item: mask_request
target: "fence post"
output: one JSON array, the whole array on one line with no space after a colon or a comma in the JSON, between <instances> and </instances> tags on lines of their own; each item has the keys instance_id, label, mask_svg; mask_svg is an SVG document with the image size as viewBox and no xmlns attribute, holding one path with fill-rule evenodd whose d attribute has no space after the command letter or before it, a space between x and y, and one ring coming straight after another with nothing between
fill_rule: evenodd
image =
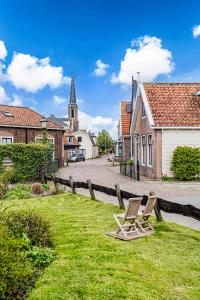
<instances>
[{"instance_id":1,"label":"fence post","mask_svg":"<svg viewBox=\"0 0 200 300\"><path fill-rule=\"evenodd\" d=\"M137 166L136 164L137 170L137 181L140 181L140 177L139 172L140 169L139 160L137 160Z\"/></svg>"},{"instance_id":2,"label":"fence post","mask_svg":"<svg viewBox=\"0 0 200 300\"><path fill-rule=\"evenodd\" d=\"M89 178L87 181L89 192L90 190L90 196L92 200L96 200L94 192L91 181Z\"/></svg>"},{"instance_id":3,"label":"fence post","mask_svg":"<svg viewBox=\"0 0 200 300\"><path fill-rule=\"evenodd\" d=\"M54 186L56 195L58 192L58 185L56 181L56 177L54 173L52 173L52 179Z\"/></svg>"},{"instance_id":4,"label":"fence post","mask_svg":"<svg viewBox=\"0 0 200 300\"><path fill-rule=\"evenodd\" d=\"M122 198L119 184L116 184L115 187L116 193L118 200L120 209L125 209L124 203Z\"/></svg>"},{"instance_id":5,"label":"fence post","mask_svg":"<svg viewBox=\"0 0 200 300\"><path fill-rule=\"evenodd\" d=\"M157 199L154 207L154 211L158 222L159 221L163 221L163 219L161 211L159 205L158 201ZM150 197L151 196L153 196L156 194L153 192L149 192Z\"/></svg>"},{"instance_id":6,"label":"fence post","mask_svg":"<svg viewBox=\"0 0 200 300\"><path fill-rule=\"evenodd\" d=\"M70 184L72 191L73 194L76 194L76 191L74 181L72 176L69 176Z\"/></svg>"}]
</instances>

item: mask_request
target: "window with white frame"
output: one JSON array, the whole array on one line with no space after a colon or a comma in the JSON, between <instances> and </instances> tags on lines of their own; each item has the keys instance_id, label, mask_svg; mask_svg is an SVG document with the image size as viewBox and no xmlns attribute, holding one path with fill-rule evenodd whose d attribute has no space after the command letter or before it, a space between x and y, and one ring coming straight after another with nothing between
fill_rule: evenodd
<instances>
[{"instance_id":1,"label":"window with white frame","mask_svg":"<svg viewBox=\"0 0 200 300\"><path fill-rule=\"evenodd\" d=\"M144 104L142 101L142 117L145 117L146 116Z\"/></svg>"},{"instance_id":2,"label":"window with white frame","mask_svg":"<svg viewBox=\"0 0 200 300\"><path fill-rule=\"evenodd\" d=\"M145 165L146 160L145 159L146 145L146 136L144 135L142 136L141 137L141 164L144 165Z\"/></svg>"},{"instance_id":3,"label":"window with white frame","mask_svg":"<svg viewBox=\"0 0 200 300\"><path fill-rule=\"evenodd\" d=\"M12 144L13 142L13 137L0 137L0 143L3 144Z\"/></svg>"},{"instance_id":4,"label":"window with white frame","mask_svg":"<svg viewBox=\"0 0 200 300\"><path fill-rule=\"evenodd\" d=\"M73 137L71 136L68 137L68 142L71 143L73 142Z\"/></svg>"},{"instance_id":5,"label":"window with white frame","mask_svg":"<svg viewBox=\"0 0 200 300\"><path fill-rule=\"evenodd\" d=\"M152 166L152 135L147 135L147 162L149 166Z\"/></svg>"},{"instance_id":6,"label":"window with white frame","mask_svg":"<svg viewBox=\"0 0 200 300\"><path fill-rule=\"evenodd\" d=\"M86 149L79 149L79 153L83 155L86 155Z\"/></svg>"},{"instance_id":7,"label":"window with white frame","mask_svg":"<svg viewBox=\"0 0 200 300\"><path fill-rule=\"evenodd\" d=\"M68 157L69 157L75 154L75 149L69 149L68 152Z\"/></svg>"}]
</instances>

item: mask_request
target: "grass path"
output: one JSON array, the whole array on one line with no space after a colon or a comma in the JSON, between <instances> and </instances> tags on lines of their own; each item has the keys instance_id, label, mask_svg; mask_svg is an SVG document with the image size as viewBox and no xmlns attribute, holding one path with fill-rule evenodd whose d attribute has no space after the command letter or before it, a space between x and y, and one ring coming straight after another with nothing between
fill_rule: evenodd
<instances>
[{"instance_id":1,"label":"grass path","mask_svg":"<svg viewBox=\"0 0 200 300\"><path fill-rule=\"evenodd\" d=\"M36 287L29 296L28 300L41 300L78 299L93 300L128 299L140 300L173 299L200 299L200 233L192 230L168 223L157 224L155 235L130 242L123 242L107 236L103 232L114 230L115 226L111 215L119 210L114 206L90 200L84 196L67 194L55 196L28 200L5 201L4 206L14 205L11 209L22 208L34 208L39 211L50 220L52 226L57 256L56 260L47 268L37 282Z\"/></svg>"}]
</instances>

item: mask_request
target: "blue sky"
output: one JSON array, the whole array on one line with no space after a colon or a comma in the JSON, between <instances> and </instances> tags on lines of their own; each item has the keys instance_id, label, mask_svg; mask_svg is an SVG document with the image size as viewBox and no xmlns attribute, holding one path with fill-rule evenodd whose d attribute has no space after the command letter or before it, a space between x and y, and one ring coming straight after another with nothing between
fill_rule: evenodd
<instances>
[{"instance_id":1,"label":"blue sky","mask_svg":"<svg viewBox=\"0 0 200 300\"><path fill-rule=\"evenodd\" d=\"M80 111L81 125L95 131L105 127L115 136L116 121L118 117L120 100L129 99L131 94L130 85L131 74L136 75L137 70L141 72L141 79L147 81L200 81L200 25L200 1L164 1L102 0L40 1L36 0L30 1L1 0L0 19L0 102L28 106L45 115L52 113L63 117L67 112L67 102L69 95L69 77L74 75Z\"/></svg>"}]
</instances>

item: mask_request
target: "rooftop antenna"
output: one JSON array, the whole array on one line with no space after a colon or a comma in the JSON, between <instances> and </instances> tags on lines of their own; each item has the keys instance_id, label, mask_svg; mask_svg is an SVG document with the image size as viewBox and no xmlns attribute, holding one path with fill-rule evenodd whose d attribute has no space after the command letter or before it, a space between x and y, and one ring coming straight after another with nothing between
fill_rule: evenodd
<instances>
[{"instance_id":1,"label":"rooftop antenna","mask_svg":"<svg viewBox=\"0 0 200 300\"><path fill-rule=\"evenodd\" d=\"M137 72L137 81L140 82L141 81L140 78L140 72Z\"/></svg>"}]
</instances>

